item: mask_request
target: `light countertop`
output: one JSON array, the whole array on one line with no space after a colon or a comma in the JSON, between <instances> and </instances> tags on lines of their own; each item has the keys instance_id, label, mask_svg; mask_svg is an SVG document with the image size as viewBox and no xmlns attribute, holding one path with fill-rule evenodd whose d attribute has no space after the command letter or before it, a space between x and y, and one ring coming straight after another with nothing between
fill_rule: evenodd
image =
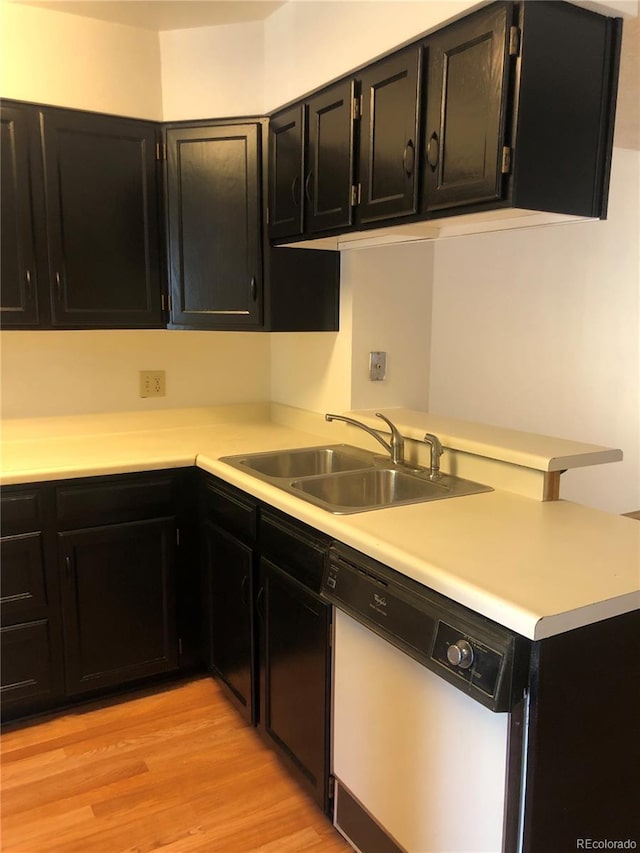
<instances>
[{"instance_id":1,"label":"light countertop","mask_svg":"<svg viewBox=\"0 0 640 853\"><path fill-rule=\"evenodd\" d=\"M192 416L124 417L84 417L65 429L54 419L35 419L16 428L16 422L3 429L2 480L4 485L197 465L288 514L361 551L437 591L531 639L538 639L640 608L640 526L639 522L564 501L542 502L500 490L452 499L340 516L329 513L219 461L221 456L289 447L312 446L326 442L326 435L270 423L264 410L258 409L209 417L196 410Z\"/></svg>"}]
</instances>

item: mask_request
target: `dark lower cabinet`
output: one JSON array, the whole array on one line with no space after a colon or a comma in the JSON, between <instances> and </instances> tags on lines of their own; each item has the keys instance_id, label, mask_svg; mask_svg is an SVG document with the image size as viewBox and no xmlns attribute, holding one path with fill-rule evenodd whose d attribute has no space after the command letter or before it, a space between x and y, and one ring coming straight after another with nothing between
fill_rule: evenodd
<instances>
[{"instance_id":1,"label":"dark lower cabinet","mask_svg":"<svg viewBox=\"0 0 640 853\"><path fill-rule=\"evenodd\" d=\"M260 625L260 710L259 729L265 740L275 748L321 808L329 814L332 800L330 773L331 606L318 596L329 542L322 534L293 519L265 509L260 514L258 540L261 557L257 612Z\"/></svg>"},{"instance_id":2,"label":"dark lower cabinet","mask_svg":"<svg viewBox=\"0 0 640 853\"><path fill-rule=\"evenodd\" d=\"M2 492L0 522L2 535L0 539L0 610L2 626L0 633L0 696L3 720L46 709L60 702L64 691L64 677L57 569L53 547L54 537L47 488L35 487L6 487Z\"/></svg>"},{"instance_id":3,"label":"dark lower cabinet","mask_svg":"<svg viewBox=\"0 0 640 853\"><path fill-rule=\"evenodd\" d=\"M178 655L175 583L175 518L145 520L59 534L59 557L62 576L62 604L65 644L66 684L69 695L122 684L177 669Z\"/></svg>"},{"instance_id":4,"label":"dark lower cabinet","mask_svg":"<svg viewBox=\"0 0 640 853\"><path fill-rule=\"evenodd\" d=\"M209 614L208 651L210 668L225 684L246 720L253 725L256 720L256 705L253 615L253 550L209 521L205 521L203 533Z\"/></svg>"},{"instance_id":5,"label":"dark lower cabinet","mask_svg":"<svg viewBox=\"0 0 640 853\"><path fill-rule=\"evenodd\" d=\"M330 649L331 607L307 588L269 560L262 559L260 566L260 596L258 604L261 623L261 704L260 727L264 735L295 770L320 807L328 811L330 798L329 780Z\"/></svg>"},{"instance_id":6,"label":"dark lower cabinet","mask_svg":"<svg viewBox=\"0 0 640 853\"><path fill-rule=\"evenodd\" d=\"M204 656L209 670L221 680L240 712L249 723L255 724L257 717L256 649L254 627L254 553L258 502L238 490L208 475L203 475L200 493L202 543L204 620L205 624L205 645Z\"/></svg>"}]
</instances>

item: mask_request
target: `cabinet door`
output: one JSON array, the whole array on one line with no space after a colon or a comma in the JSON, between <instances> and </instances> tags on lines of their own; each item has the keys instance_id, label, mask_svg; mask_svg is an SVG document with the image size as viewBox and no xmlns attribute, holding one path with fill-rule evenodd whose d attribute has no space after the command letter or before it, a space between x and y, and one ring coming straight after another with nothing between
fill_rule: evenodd
<instances>
[{"instance_id":1,"label":"cabinet door","mask_svg":"<svg viewBox=\"0 0 640 853\"><path fill-rule=\"evenodd\" d=\"M345 81L329 88L308 101L308 142L307 171L304 184L306 211L305 217L306 231L311 233L329 229L348 227L352 224L352 195L354 168L354 109L355 81Z\"/></svg>"},{"instance_id":2,"label":"cabinet door","mask_svg":"<svg viewBox=\"0 0 640 853\"><path fill-rule=\"evenodd\" d=\"M276 238L300 235L303 230L303 203L305 118L305 105L297 105L272 117L269 124L269 234L271 238Z\"/></svg>"},{"instance_id":3,"label":"cabinet door","mask_svg":"<svg viewBox=\"0 0 640 853\"><path fill-rule=\"evenodd\" d=\"M53 655L53 647L50 635L50 624L47 618L3 627L0 631L0 695L3 720L19 714L32 713L51 703L51 697L57 694L56 681L61 677L61 670L57 667Z\"/></svg>"},{"instance_id":4,"label":"cabinet door","mask_svg":"<svg viewBox=\"0 0 640 853\"><path fill-rule=\"evenodd\" d=\"M43 114L42 134L45 166L46 211L49 240L49 276L52 288L51 301L54 327L149 327L162 326L156 158L156 128L151 124L108 116L61 110L46 110Z\"/></svg>"},{"instance_id":5,"label":"cabinet door","mask_svg":"<svg viewBox=\"0 0 640 853\"><path fill-rule=\"evenodd\" d=\"M414 46L366 69L361 78L362 106L360 153L361 202L357 212L362 223L416 213L418 208L418 154L420 139L420 118L422 47Z\"/></svg>"},{"instance_id":6,"label":"cabinet door","mask_svg":"<svg viewBox=\"0 0 640 853\"><path fill-rule=\"evenodd\" d=\"M0 182L1 190L0 211L1 233L0 237L1 269L0 312L3 326L37 326L39 319L35 238L36 229L32 193L40 177L34 161L37 154L37 146L33 148L34 130L37 134L37 112L29 107L3 105L0 110L1 135L0 142Z\"/></svg>"},{"instance_id":7,"label":"cabinet door","mask_svg":"<svg viewBox=\"0 0 640 853\"><path fill-rule=\"evenodd\" d=\"M427 44L429 57L426 139L425 190L426 211L430 211L497 200L502 196L502 166L509 68L508 58L511 4L496 4L456 23L429 37Z\"/></svg>"},{"instance_id":8,"label":"cabinet door","mask_svg":"<svg viewBox=\"0 0 640 853\"><path fill-rule=\"evenodd\" d=\"M252 608L253 594L253 553L251 549L210 522L205 522L204 527L205 560L209 609L209 657L211 670L219 676L231 692L245 718L250 724L255 724L255 680Z\"/></svg>"},{"instance_id":9,"label":"cabinet door","mask_svg":"<svg viewBox=\"0 0 640 853\"><path fill-rule=\"evenodd\" d=\"M167 129L169 267L172 325L194 328L215 329L258 326L261 320L262 298L261 209L259 144L259 124L242 124Z\"/></svg>"},{"instance_id":10,"label":"cabinet door","mask_svg":"<svg viewBox=\"0 0 640 853\"><path fill-rule=\"evenodd\" d=\"M261 701L261 727L268 738L290 762L322 808L328 808L330 690L330 606L269 561L261 559L261 587L257 601L258 613L262 620Z\"/></svg>"},{"instance_id":11,"label":"cabinet door","mask_svg":"<svg viewBox=\"0 0 640 853\"><path fill-rule=\"evenodd\" d=\"M147 676L175 670L177 666L177 640L174 561L175 557L175 523L173 518L162 518L59 533L59 555L62 578L62 595L67 688L68 694L78 694L99 688L118 685Z\"/></svg>"}]
</instances>

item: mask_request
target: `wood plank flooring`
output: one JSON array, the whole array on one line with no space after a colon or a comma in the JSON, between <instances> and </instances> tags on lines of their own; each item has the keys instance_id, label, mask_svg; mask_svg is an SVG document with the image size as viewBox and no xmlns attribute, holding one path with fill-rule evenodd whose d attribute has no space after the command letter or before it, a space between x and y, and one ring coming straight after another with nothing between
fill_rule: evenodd
<instances>
[{"instance_id":1,"label":"wood plank flooring","mask_svg":"<svg viewBox=\"0 0 640 853\"><path fill-rule=\"evenodd\" d=\"M292 780L272 753L229 703L216 682L206 677L134 694L125 701L103 701L33 724L9 729L0 736L2 833L2 853L145 853L159 849L163 853L294 853L298 851L345 853L351 849L311 799Z\"/></svg>"}]
</instances>

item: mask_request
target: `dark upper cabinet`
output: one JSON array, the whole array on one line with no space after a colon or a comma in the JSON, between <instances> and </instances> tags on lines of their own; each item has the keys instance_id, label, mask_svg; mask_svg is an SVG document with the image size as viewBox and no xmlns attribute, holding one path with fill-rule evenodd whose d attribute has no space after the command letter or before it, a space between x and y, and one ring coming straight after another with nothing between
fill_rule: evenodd
<instances>
[{"instance_id":1,"label":"dark upper cabinet","mask_svg":"<svg viewBox=\"0 0 640 853\"><path fill-rule=\"evenodd\" d=\"M261 324L263 295L262 260L261 175L260 158L262 125L256 121L233 124L217 122L196 126L169 127L167 131L167 208L169 275L171 295L171 326L208 329L223 328L256 328Z\"/></svg>"},{"instance_id":2,"label":"dark upper cabinet","mask_svg":"<svg viewBox=\"0 0 640 853\"><path fill-rule=\"evenodd\" d=\"M2 320L6 326L73 328L144 328L162 326L156 139L156 126L152 123L91 113L7 102L2 107Z\"/></svg>"},{"instance_id":3,"label":"dark upper cabinet","mask_svg":"<svg viewBox=\"0 0 640 853\"><path fill-rule=\"evenodd\" d=\"M358 219L362 224L416 213L418 208L420 132L422 85L422 46L413 46L365 69L360 76L361 102L359 181L361 186Z\"/></svg>"},{"instance_id":4,"label":"dark upper cabinet","mask_svg":"<svg viewBox=\"0 0 640 853\"><path fill-rule=\"evenodd\" d=\"M505 207L589 217L606 217L606 209L620 40L620 21L565 3L527 3L521 4L499 3L478 11L427 38L429 61L423 210L427 215L495 209Z\"/></svg>"},{"instance_id":5,"label":"dark upper cabinet","mask_svg":"<svg viewBox=\"0 0 640 853\"><path fill-rule=\"evenodd\" d=\"M304 104L299 104L272 117L269 124L269 234L271 238L295 236L303 233L304 148L306 108Z\"/></svg>"},{"instance_id":6,"label":"dark upper cabinet","mask_svg":"<svg viewBox=\"0 0 640 853\"><path fill-rule=\"evenodd\" d=\"M305 216L305 230L310 233L337 228L348 228L352 222L354 178L354 124L355 80L346 80L328 88L308 100L308 143L304 184Z\"/></svg>"},{"instance_id":7,"label":"dark upper cabinet","mask_svg":"<svg viewBox=\"0 0 640 853\"><path fill-rule=\"evenodd\" d=\"M37 125L35 113L31 108L19 105L3 105L0 111L0 158L1 189L0 210L1 277L0 314L4 326L22 325L35 326L39 323L39 303L37 289L38 275L35 239L36 224L34 214L33 183L39 181L35 172L38 152L33 140L37 135Z\"/></svg>"},{"instance_id":8,"label":"dark upper cabinet","mask_svg":"<svg viewBox=\"0 0 640 853\"><path fill-rule=\"evenodd\" d=\"M509 58L509 37L512 14L511 4L499 4L474 14L436 33L428 39L429 62L426 130L425 197L427 211L495 200L501 198L503 178L503 146L505 141L507 84L510 67Z\"/></svg>"},{"instance_id":9,"label":"dark upper cabinet","mask_svg":"<svg viewBox=\"0 0 640 853\"><path fill-rule=\"evenodd\" d=\"M154 124L108 116L63 110L44 110L41 119L44 160L49 279L51 290L52 324L58 327L152 327L162 325L157 185L155 152L156 130Z\"/></svg>"}]
</instances>

